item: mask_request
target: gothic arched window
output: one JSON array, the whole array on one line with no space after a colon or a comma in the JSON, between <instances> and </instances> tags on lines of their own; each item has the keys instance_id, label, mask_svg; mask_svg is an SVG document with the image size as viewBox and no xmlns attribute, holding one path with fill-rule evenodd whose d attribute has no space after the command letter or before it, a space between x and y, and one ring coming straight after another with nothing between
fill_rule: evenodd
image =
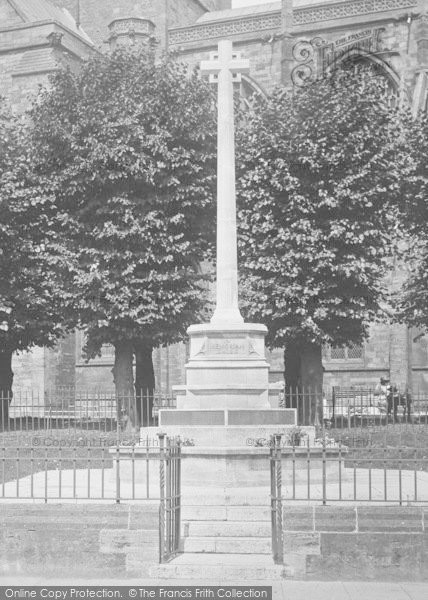
<instances>
[{"instance_id":1,"label":"gothic arched window","mask_svg":"<svg viewBox=\"0 0 428 600\"><path fill-rule=\"evenodd\" d=\"M350 53L339 62L336 66L338 68L356 71L360 69L364 69L372 74L373 78L377 79L384 85L385 93L389 99L391 106L396 106L402 95L404 99L408 101L407 94L398 76L393 69L382 60L375 55L365 54L357 51L354 53Z\"/></svg>"}]
</instances>

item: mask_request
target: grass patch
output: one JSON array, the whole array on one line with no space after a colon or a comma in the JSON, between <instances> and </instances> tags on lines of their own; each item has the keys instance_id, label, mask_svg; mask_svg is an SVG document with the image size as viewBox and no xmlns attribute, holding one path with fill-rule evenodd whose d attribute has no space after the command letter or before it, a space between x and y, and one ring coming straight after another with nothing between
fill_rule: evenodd
<instances>
[{"instance_id":1,"label":"grass patch","mask_svg":"<svg viewBox=\"0 0 428 600\"><path fill-rule=\"evenodd\" d=\"M428 449L428 426L424 425L400 424L390 424L383 427L374 427L349 429L331 429L325 430L325 434L337 442L340 442L350 448L366 448L370 447L375 448L415 448Z\"/></svg>"},{"instance_id":2,"label":"grass patch","mask_svg":"<svg viewBox=\"0 0 428 600\"><path fill-rule=\"evenodd\" d=\"M129 446L135 444L136 438L126 439L126 435L119 440L115 432L100 433L99 431L53 430L48 432L44 431L19 432L3 432L0 437L0 485L24 477L41 472L75 469L109 469L113 467L113 457L109 450L118 446Z\"/></svg>"}]
</instances>

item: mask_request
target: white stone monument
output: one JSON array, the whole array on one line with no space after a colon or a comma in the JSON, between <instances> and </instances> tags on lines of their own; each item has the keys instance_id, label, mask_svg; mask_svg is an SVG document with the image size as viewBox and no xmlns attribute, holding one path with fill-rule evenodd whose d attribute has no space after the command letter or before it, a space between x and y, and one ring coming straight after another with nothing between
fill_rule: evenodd
<instances>
[{"instance_id":1,"label":"white stone monument","mask_svg":"<svg viewBox=\"0 0 428 600\"><path fill-rule=\"evenodd\" d=\"M233 52L232 41L224 40L219 43L218 52L211 54L210 60L201 62L201 71L210 75L211 81L218 83L217 236L216 306L210 324L192 325L188 331L190 342L190 357L186 369L186 385L178 390L177 411L161 411L160 425L178 424L235 425L241 416L248 424L278 424L279 411L272 412L268 395L269 383L268 379L269 367L265 357L264 339L268 329L262 324L244 323L238 304L238 273L235 174L235 140L233 83L240 80L241 73L249 71L249 61L242 59L239 53ZM294 421L294 412L280 414ZM247 411L254 411L253 420Z\"/></svg>"},{"instance_id":2,"label":"white stone monument","mask_svg":"<svg viewBox=\"0 0 428 600\"><path fill-rule=\"evenodd\" d=\"M269 400L269 365L266 360L264 341L268 329L262 324L244 323L238 304L238 274L235 175L235 151L233 82L238 81L241 73L249 70L249 63L234 52L231 41L220 41L218 52L202 63L200 71L210 74L211 80L218 82L217 262L216 295L216 307L210 324L192 325L188 330L190 341L190 356L186 368L186 385L177 387L177 408L159 411L159 429L171 436L178 435L194 445L183 449L184 456L192 459L187 474L206 484L223 483L257 485L257 477L249 477L249 471L265 471L261 479L266 483L268 464L266 457L267 447L251 447L253 440L265 440L267 446L273 433L284 433L296 424L296 410L271 407ZM253 465L257 457L263 461L258 468ZM313 428L307 428L310 438L314 437ZM142 432L143 439L149 432L145 428ZM242 459L238 470L236 457Z\"/></svg>"},{"instance_id":3,"label":"white stone monument","mask_svg":"<svg viewBox=\"0 0 428 600\"><path fill-rule=\"evenodd\" d=\"M238 307L238 274L235 177L235 144L233 82L239 81L241 73L249 71L249 62L233 51L231 41L224 40L219 43L218 53L211 53L211 60L201 63L201 71L210 75L211 81L218 82L218 147L217 170L218 175L217 194L217 250L216 307L210 324L191 326L188 331L190 339L190 359L186 369L186 381L185 396L179 397L177 409L247 409L270 408L268 400L268 378L269 366L265 359L264 340L267 330L264 325L245 324Z\"/></svg>"}]
</instances>

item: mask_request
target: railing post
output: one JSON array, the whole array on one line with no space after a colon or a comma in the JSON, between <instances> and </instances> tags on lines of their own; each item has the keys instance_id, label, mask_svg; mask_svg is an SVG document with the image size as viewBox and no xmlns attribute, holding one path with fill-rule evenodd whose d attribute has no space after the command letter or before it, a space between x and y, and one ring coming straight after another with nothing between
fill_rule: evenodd
<instances>
[{"instance_id":1,"label":"railing post","mask_svg":"<svg viewBox=\"0 0 428 600\"><path fill-rule=\"evenodd\" d=\"M277 564L283 564L283 543L282 520L282 476L281 453L281 442L282 434L276 434L271 437L271 449L270 453L271 467L271 500L272 522L272 549L274 562Z\"/></svg>"},{"instance_id":2,"label":"railing post","mask_svg":"<svg viewBox=\"0 0 428 600\"><path fill-rule=\"evenodd\" d=\"M121 493L120 488L120 449L119 444L117 441L115 457L116 467L116 504L120 504Z\"/></svg>"},{"instance_id":3,"label":"railing post","mask_svg":"<svg viewBox=\"0 0 428 600\"><path fill-rule=\"evenodd\" d=\"M176 484L175 495L176 499L175 518L175 533L176 537L175 550L179 551L180 547L181 533L181 440L179 437L177 440L176 457Z\"/></svg>"},{"instance_id":4,"label":"railing post","mask_svg":"<svg viewBox=\"0 0 428 600\"><path fill-rule=\"evenodd\" d=\"M326 472L326 444L325 437L323 438L322 453L322 497L323 505L326 505L326 485L327 481Z\"/></svg>"},{"instance_id":5,"label":"railing post","mask_svg":"<svg viewBox=\"0 0 428 600\"><path fill-rule=\"evenodd\" d=\"M159 563L163 563L164 559L165 521L165 438L166 434L162 433L158 433L160 453L160 497L159 520Z\"/></svg>"},{"instance_id":6,"label":"railing post","mask_svg":"<svg viewBox=\"0 0 428 600\"><path fill-rule=\"evenodd\" d=\"M166 441L166 496L165 500L166 504L166 526L167 548L168 557L170 557L173 551L173 531L172 508L172 491L173 471L172 464L173 466L171 446L171 440L167 436Z\"/></svg>"},{"instance_id":7,"label":"railing post","mask_svg":"<svg viewBox=\"0 0 428 600\"><path fill-rule=\"evenodd\" d=\"M271 491L270 495L271 499L271 539L272 553L274 557L276 554L276 517L275 513L276 509L275 500L276 480L275 459L274 436L272 435L270 439L270 448L269 452L270 456L270 475Z\"/></svg>"}]
</instances>

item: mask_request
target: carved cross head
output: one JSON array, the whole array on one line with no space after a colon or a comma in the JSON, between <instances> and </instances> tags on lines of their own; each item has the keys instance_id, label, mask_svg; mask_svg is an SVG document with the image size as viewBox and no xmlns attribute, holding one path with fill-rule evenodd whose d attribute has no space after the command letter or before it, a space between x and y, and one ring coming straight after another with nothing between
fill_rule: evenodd
<instances>
[{"instance_id":1,"label":"carved cross head","mask_svg":"<svg viewBox=\"0 0 428 600\"><path fill-rule=\"evenodd\" d=\"M241 53L233 51L233 46L231 40L220 40L218 47L218 51L210 53L210 59L207 61L202 61L200 66L201 72L209 74L211 83L217 82L219 73L226 70L231 75L234 82L240 82L242 73L248 73L250 69L249 61L241 58Z\"/></svg>"}]
</instances>

